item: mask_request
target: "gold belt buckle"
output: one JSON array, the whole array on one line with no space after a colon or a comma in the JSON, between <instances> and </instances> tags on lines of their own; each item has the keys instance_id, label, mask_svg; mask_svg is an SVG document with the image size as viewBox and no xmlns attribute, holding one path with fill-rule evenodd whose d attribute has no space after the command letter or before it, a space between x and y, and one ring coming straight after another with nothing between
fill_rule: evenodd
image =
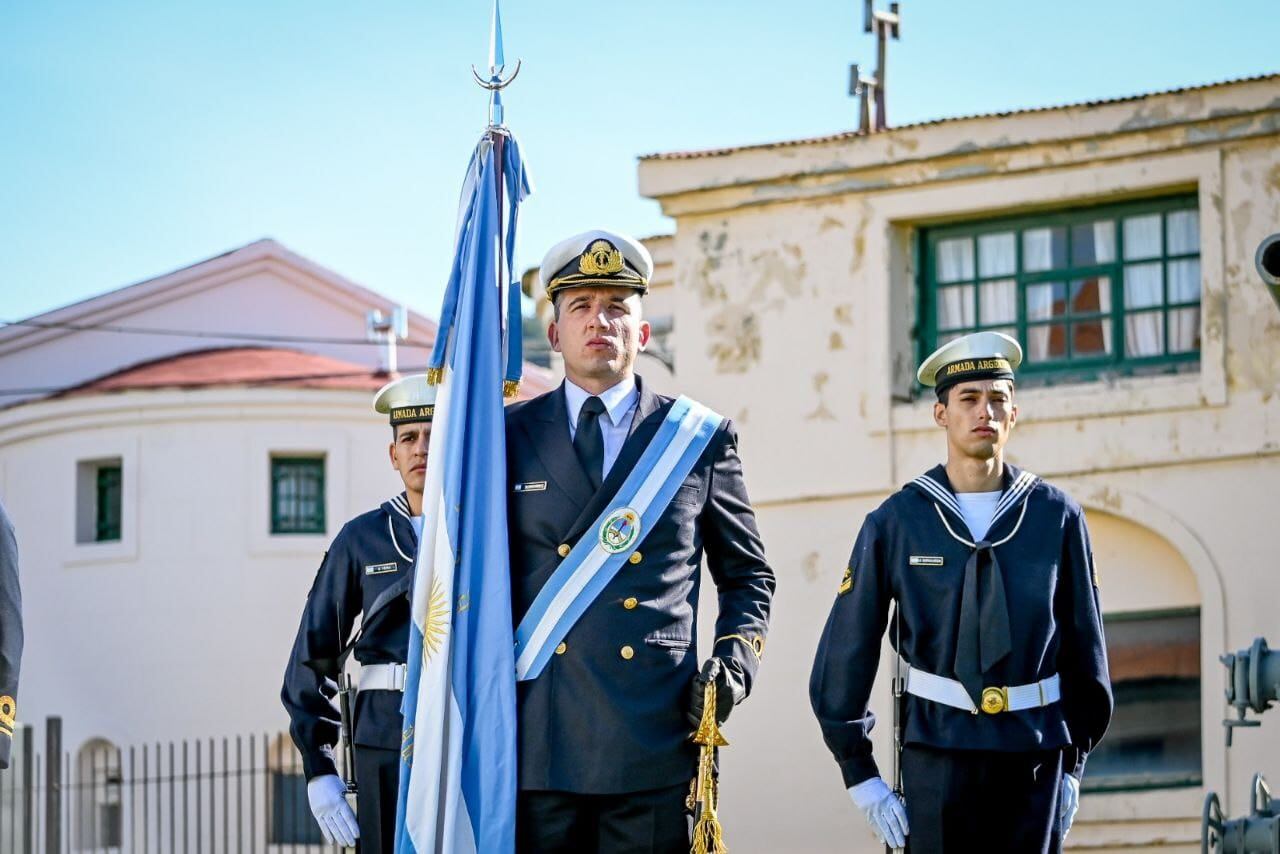
<instances>
[{"instance_id":1,"label":"gold belt buckle","mask_svg":"<svg viewBox=\"0 0 1280 854\"><path fill-rule=\"evenodd\" d=\"M981 697L981 711L987 714L998 714L1008 709L1009 703L1007 688L1001 687L990 687L983 690Z\"/></svg>"}]
</instances>

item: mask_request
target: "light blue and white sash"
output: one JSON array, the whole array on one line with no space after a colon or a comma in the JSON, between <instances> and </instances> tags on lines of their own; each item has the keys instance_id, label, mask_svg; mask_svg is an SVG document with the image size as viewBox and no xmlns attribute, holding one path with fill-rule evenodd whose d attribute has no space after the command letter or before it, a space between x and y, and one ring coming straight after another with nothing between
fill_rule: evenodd
<instances>
[{"instance_id":1,"label":"light blue and white sash","mask_svg":"<svg viewBox=\"0 0 1280 854\"><path fill-rule=\"evenodd\" d=\"M618 572L658 520L724 420L721 415L682 395L673 403L664 420L616 494L541 589L514 633L517 680L532 680L540 674L560 642Z\"/></svg>"}]
</instances>

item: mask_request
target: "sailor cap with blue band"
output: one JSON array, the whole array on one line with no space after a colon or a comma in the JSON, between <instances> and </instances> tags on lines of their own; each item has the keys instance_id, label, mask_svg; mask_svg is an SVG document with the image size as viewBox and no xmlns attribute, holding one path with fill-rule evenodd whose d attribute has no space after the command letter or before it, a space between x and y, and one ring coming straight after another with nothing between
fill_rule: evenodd
<instances>
[{"instance_id":1,"label":"sailor cap with blue band","mask_svg":"<svg viewBox=\"0 0 1280 854\"><path fill-rule=\"evenodd\" d=\"M540 278L548 299L554 301L556 294L570 288L591 286L632 288L643 295L647 293L653 266L652 256L642 243L627 235L606 230L596 229L573 236L553 246L545 255L539 270Z\"/></svg>"},{"instance_id":2,"label":"sailor cap with blue band","mask_svg":"<svg viewBox=\"0 0 1280 854\"><path fill-rule=\"evenodd\" d=\"M934 387L940 397L946 389L960 382L976 380L1014 379L1014 371L1020 366L1023 357L1022 348L1014 338L1000 332L984 331L963 336L938 348L920 365L917 376L922 385Z\"/></svg>"},{"instance_id":3,"label":"sailor cap with blue band","mask_svg":"<svg viewBox=\"0 0 1280 854\"><path fill-rule=\"evenodd\" d=\"M430 422L434 415L437 387L428 383L426 374L416 374L403 377L386 384L375 394L373 406L376 412L389 415L391 425L419 422Z\"/></svg>"}]
</instances>

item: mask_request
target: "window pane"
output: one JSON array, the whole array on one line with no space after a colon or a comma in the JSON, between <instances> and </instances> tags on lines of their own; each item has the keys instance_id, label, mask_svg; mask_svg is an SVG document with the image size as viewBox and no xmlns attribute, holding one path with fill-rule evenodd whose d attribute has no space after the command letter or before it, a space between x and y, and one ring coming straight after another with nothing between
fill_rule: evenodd
<instances>
[{"instance_id":1,"label":"window pane","mask_svg":"<svg viewBox=\"0 0 1280 854\"><path fill-rule=\"evenodd\" d=\"M271 533L324 533L325 527L324 486L324 460L320 458L272 458L272 488Z\"/></svg>"},{"instance_id":2,"label":"window pane","mask_svg":"<svg viewBox=\"0 0 1280 854\"><path fill-rule=\"evenodd\" d=\"M1125 319L1126 357L1142 357L1162 355L1164 351L1163 330L1163 314L1159 311L1128 314Z\"/></svg>"},{"instance_id":3,"label":"window pane","mask_svg":"<svg viewBox=\"0 0 1280 854\"><path fill-rule=\"evenodd\" d=\"M1072 355L1088 357L1109 354L1111 350L1111 325L1109 320L1095 320L1079 322L1072 324Z\"/></svg>"},{"instance_id":4,"label":"window pane","mask_svg":"<svg viewBox=\"0 0 1280 854\"><path fill-rule=\"evenodd\" d=\"M1201 692L1199 614L1193 613L1121 619L1103 618L1116 708L1106 737L1090 755L1085 785L1092 789L1186 785L1201 782Z\"/></svg>"},{"instance_id":5,"label":"window pane","mask_svg":"<svg viewBox=\"0 0 1280 854\"><path fill-rule=\"evenodd\" d=\"M1172 212L1166 216L1166 225L1167 255L1199 253L1199 233L1198 210Z\"/></svg>"},{"instance_id":6,"label":"window pane","mask_svg":"<svg viewBox=\"0 0 1280 854\"><path fill-rule=\"evenodd\" d=\"M946 329L967 328L975 325L974 308L974 288L971 284L962 286L943 288L938 291L937 304L938 329Z\"/></svg>"},{"instance_id":7,"label":"window pane","mask_svg":"<svg viewBox=\"0 0 1280 854\"><path fill-rule=\"evenodd\" d=\"M1072 232L1072 263L1077 266L1086 266L1113 262L1115 258L1115 225L1111 219L1073 226Z\"/></svg>"},{"instance_id":8,"label":"window pane","mask_svg":"<svg viewBox=\"0 0 1280 854\"><path fill-rule=\"evenodd\" d=\"M1093 277L1086 279L1072 281L1070 288L1070 311L1073 315L1105 313L1110 311L1110 277Z\"/></svg>"},{"instance_id":9,"label":"window pane","mask_svg":"<svg viewBox=\"0 0 1280 854\"><path fill-rule=\"evenodd\" d=\"M978 240L979 274L984 278L996 276L1013 275L1016 271L1016 247L1015 236L1013 231L993 234L981 235Z\"/></svg>"},{"instance_id":10,"label":"window pane","mask_svg":"<svg viewBox=\"0 0 1280 854\"><path fill-rule=\"evenodd\" d=\"M97 474L95 542L117 541L121 539L121 513L122 469L120 465L104 465L98 468Z\"/></svg>"},{"instance_id":11,"label":"window pane","mask_svg":"<svg viewBox=\"0 0 1280 854\"><path fill-rule=\"evenodd\" d=\"M1161 249L1160 231L1162 219L1158 213L1136 217L1129 217L1124 220L1124 256L1126 260L1159 257Z\"/></svg>"},{"instance_id":12,"label":"window pane","mask_svg":"<svg viewBox=\"0 0 1280 854\"><path fill-rule=\"evenodd\" d=\"M1198 302L1200 298L1200 267L1198 258L1168 262L1168 302L1173 303Z\"/></svg>"},{"instance_id":13,"label":"window pane","mask_svg":"<svg viewBox=\"0 0 1280 854\"><path fill-rule=\"evenodd\" d=\"M973 243L969 237L943 240L938 242L936 251L937 279L940 283L968 280L974 278L974 266Z\"/></svg>"},{"instance_id":14,"label":"window pane","mask_svg":"<svg viewBox=\"0 0 1280 854\"><path fill-rule=\"evenodd\" d=\"M1186 308L1169 311L1169 353L1197 352L1200 348L1200 308Z\"/></svg>"},{"instance_id":15,"label":"window pane","mask_svg":"<svg viewBox=\"0 0 1280 854\"><path fill-rule=\"evenodd\" d=\"M1014 323L1017 319L1017 294L1016 281L1012 279L983 282L980 286L981 309L980 313L981 321L984 326L1000 323Z\"/></svg>"},{"instance_id":16,"label":"window pane","mask_svg":"<svg viewBox=\"0 0 1280 854\"><path fill-rule=\"evenodd\" d=\"M1032 272L1061 268L1066 266L1066 227L1041 228L1029 229L1023 232L1023 271Z\"/></svg>"},{"instance_id":17,"label":"window pane","mask_svg":"<svg viewBox=\"0 0 1280 854\"><path fill-rule=\"evenodd\" d=\"M1141 308L1158 306L1162 304L1161 264L1156 263L1151 264L1129 265L1125 267L1124 276L1125 308Z\"/></svg>"},{"instance_id":18,"label":"window pane","mask_svg":"<svg viewBox=\"0 0 1280 854\"><path fill-rule=\"evenodd\" d=\"M1028 286L1026 293L1026 304L1027 318L1032 321L1047 319L1065 314L1066 308L1066 285L1061 282L1047 282Z\"/></svg>"},{"instance_id":19,"label":"window pane","mask_svg":"<svg viewBox=\"0 0 1280 854\"><path fill-rule=\"evenodd\" d=\"M1066 358L1066 343L1067 337L1065 324L1054 324L1028 327L1028 350L1027 355L1029 361L1039 362Z\"/></svg>"}]
</instances>

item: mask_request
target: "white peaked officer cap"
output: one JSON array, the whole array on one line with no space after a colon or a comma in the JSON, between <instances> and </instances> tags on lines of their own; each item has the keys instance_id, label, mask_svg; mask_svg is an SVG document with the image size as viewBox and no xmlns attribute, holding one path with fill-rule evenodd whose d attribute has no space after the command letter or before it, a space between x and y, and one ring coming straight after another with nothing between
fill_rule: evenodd
<instances>
[{"instance_id":1,"label":"white peaked officer cap","mask_svg":"<svg viewBox=\"0 0 1280 854\"><path fill-rule=\"evenodd\" d=\"M653 267L652 257L643 244L628 235L599 229L581 233L558 243L547 252L540 267L540 278L548 299L553 301L557 292L574 287L595 286L628 287L646 295Z\"/></svg>"},{"instance_id":2,"label":"white peaked officer cap","mask_svg":"<svg viewBox=\"0 0 1280 854\"><path fill-rule=\"evenodd\" d=\"M962 381L993 379L1014 380L1014 371L1020 366L1023 356L1022 348L1014 338L1000 332L984 331L963 336L938 348L920 365L917 375L921 384L934 387L939 396L948 388Z\"/></svg>"},{"instance_id":3,"label":"white peaked officer cap","mask_svg":"<svg viewBox=\"0 0 1280 854\"><path fill-rule=\"evenodd\" d=\"M376 412L389 415L391 426L415 422L430 422L433 418L437 391L437 387L428 383L426 374L415 374L402 377L383 386L375 395L373 403Z\"/></svg>"}]
</instances>

